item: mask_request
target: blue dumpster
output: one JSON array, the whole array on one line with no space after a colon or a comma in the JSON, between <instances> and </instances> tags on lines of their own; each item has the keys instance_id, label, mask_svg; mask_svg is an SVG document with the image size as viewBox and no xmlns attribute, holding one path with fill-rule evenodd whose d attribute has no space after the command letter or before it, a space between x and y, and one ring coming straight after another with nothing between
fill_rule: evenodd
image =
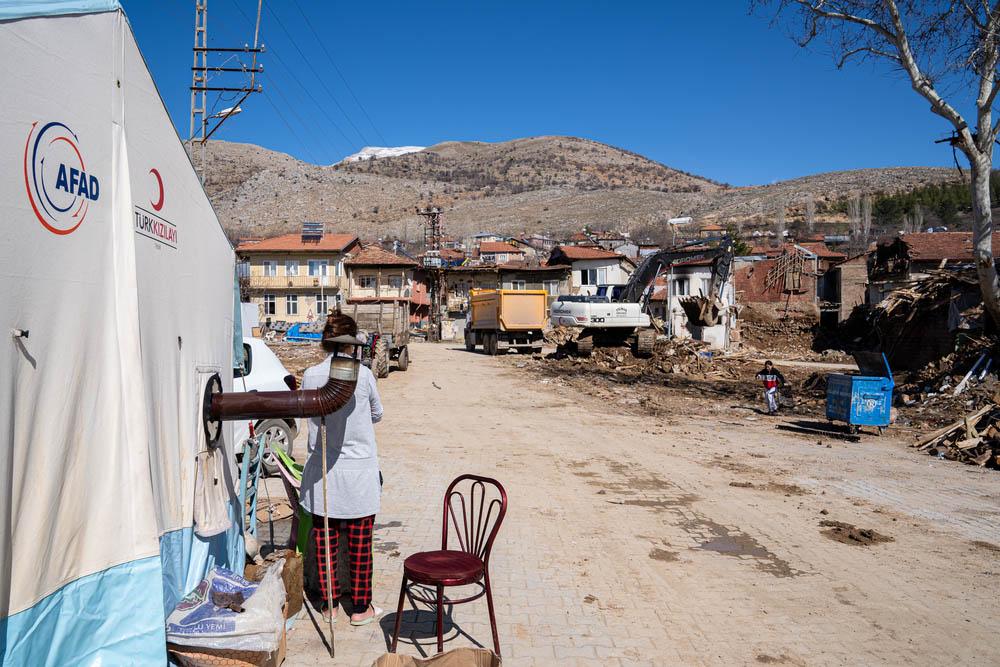
<instances>
[{"instance_id":1,"label":"blue dumpster","mask_svg":"<svg viewBox=\"0 0 1000 667\"><path fill-rule=\"evenodd\" d=\"M826 413L828 419L847 423L850 431L856 433L858 426L876 426L880 433L889 425L894 383L888 361L883 353L859 352L853 355L859 367L860 374L831 374L827 376Z\"/></svg>"}]
</instances>

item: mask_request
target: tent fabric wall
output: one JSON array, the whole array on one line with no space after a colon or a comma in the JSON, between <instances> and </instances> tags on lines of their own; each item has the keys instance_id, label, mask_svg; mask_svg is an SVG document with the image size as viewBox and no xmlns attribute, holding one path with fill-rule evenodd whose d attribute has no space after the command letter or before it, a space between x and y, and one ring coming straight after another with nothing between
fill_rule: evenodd
<instances>
[{"instance_id":1,"label":"tent fabric wall","mask_svg":"<svg viewBox=\"0 0 1000 667\"><path fill-rule=\"evenodd\" d=\"M164 614L214 563L232 565L240 538L238 518L230 531L204 541L193 533L195 455L206 447L200 419L201 389L216 371L231 389L234 255L170 121L117 2L16 3L3 9L0 25L0 85L6 99L0 125L0 219L4 220L4 237L0 242L0 331L5 332L0 367L0 664L164 664ZM223 439L225 481L233 498L231 516L239 517L231 438L227 431ZM29 17L31 7L47 18ZM88 8L116 9L87 14Z\"/></svg>"}]
</instances>

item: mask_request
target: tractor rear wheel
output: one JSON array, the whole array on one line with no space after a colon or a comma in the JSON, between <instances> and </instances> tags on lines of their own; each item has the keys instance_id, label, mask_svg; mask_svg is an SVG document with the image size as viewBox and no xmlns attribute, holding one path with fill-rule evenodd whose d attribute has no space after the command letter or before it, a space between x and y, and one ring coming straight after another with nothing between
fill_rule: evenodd
<instances>
[{"instance_id":1,"label":"tractor rear wheel","mask_svg":"<svg viewBox=\"0 0 1000 667\"><path fill-rule=\"evenodd\" d=\"M372 355L372 369L377 378L384 378L388 376L389 372L389 352L387 343L384 338L379 338L375 344Z\"/></svg>"},{"instance_id":2,"label":"tractor rear wheel","mask_svg":"<svg viewBox=\"0 0 1000 667\"><path fill-rule=\"evenodd\" d=\"M409 363L408 352L408 347L404 346L400 351L397 358L397 366L398 370L402 371L406 371L408 367Z\"/></svg>"}]
</instances>

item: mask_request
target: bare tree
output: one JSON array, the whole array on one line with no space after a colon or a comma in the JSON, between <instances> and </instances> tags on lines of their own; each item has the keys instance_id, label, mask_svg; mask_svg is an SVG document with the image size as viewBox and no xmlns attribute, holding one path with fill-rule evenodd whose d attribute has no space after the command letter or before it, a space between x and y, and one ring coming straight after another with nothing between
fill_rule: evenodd
<instances>
[{"instance_id":1,"label":"bare tree","mask_svg":"<svg viewBox=\"0 0 1000 667\"><path fill-rule=\"evenodd\" d=\"M856 194L852 194L848 200L847 205L849 223L850 235L856 238L861 235L861 208L860 197Z\"/></svg>"},{"instance_id":2,"label":"bare tree","mask_svg":"<svg viewBox=\"0 0 1000 667\"><path fill-rule=\"evenodd\" d=\"M871 232L872 214L872 200L870 195L866 195L861 202L861 231L862 237L866 242L869 240Z\"/></svg>"},{"instance_id":3,"label":"bare tree","mask_svg":"<svg viewBox=\"0 0 1000 667\"><path fill-rule=\"evenodd\" d=\"M905 216L904 221L904 229L906 233L917 233L922 231L924 223L924 216L922 206L919 204L915 204L913 211Z\"/></svg>"},{"instance_id":4,"label":"bare tree","mask_svg":"<svg viewBox=\"0 0 1000 667\"><path fill-rule=\"evenodd\" d=\"M805 201L804 210L804 214L806 226L809 233L814 232L816 206L814 198L812 194L808 194Z\"/></svg>"},{"instance_id":5,"label":"bare tree","mask_svg":"<svg viewBox=\"0 0 1000 667\"><path fill-rule=\"evenodd\" d=\"M974 245L978 275L985 306L995 322L1000 324L1000 287L992 249L992 222L989 179L992 168L994 143L1000 133L1000 124L993 121L993 109L998 90L996 78L1000 56L1000 0L817 0L751 0L753 6L774 8L777 17L792 20L798 29L797 41L802 46L810 45L820 38L827 38L840 66L855 58L869 59L889 65L907 77L914 91L929 103L931 112L945 119L953 130L952 146L964 154L970 165ZM976 114L971 126L959 109L974 106Z\"/></svg>"},{"instance_id":6,"label":"bare tree","mask_svg":"<svg viewBox=\"0 0 1000 667\"><path fill-rule=\"evenodd\" d=\"M776 234L779 241L783 241L786 229L786 203L783 199L779 199L776 204L775 217Z\"/></svg>"}]
</instances>

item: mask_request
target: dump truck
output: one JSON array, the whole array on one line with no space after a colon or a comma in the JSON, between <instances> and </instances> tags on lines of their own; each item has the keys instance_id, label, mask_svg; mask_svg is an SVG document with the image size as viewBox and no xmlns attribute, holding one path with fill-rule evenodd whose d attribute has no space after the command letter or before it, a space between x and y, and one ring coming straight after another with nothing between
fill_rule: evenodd
<instances>
[{"instance_id":1,"label":"dump truck","mask_svg":"<svg viewBox=\"0 0 1000 667\"><path fill-rule=\"evenodd\" d=\"M398 371L406 371L409 363L408 345L409 341L409 307L406 301L379 302L371 302L347 304L342 307L342 312L350 316L357 322L359 333L364 332L368 338L363 354L363 362L370 367L377 378L388 377L391 362L395 360Z\"/></svg>"},{"instance_id":2,"label":"dump truck","mask_svg":"<svg viewBox=\"0 0 1000 667\"><path fill-rule=\"evenodd\" d=\"M546 322L547 292L543 290L473 290L470 294L470 310L465 331L465 345L467 350L472 351L480 344L486 354L495 355L515 347L521 353L531 352L541 353L543 333Z\"/></svg>"}]
</instances>

